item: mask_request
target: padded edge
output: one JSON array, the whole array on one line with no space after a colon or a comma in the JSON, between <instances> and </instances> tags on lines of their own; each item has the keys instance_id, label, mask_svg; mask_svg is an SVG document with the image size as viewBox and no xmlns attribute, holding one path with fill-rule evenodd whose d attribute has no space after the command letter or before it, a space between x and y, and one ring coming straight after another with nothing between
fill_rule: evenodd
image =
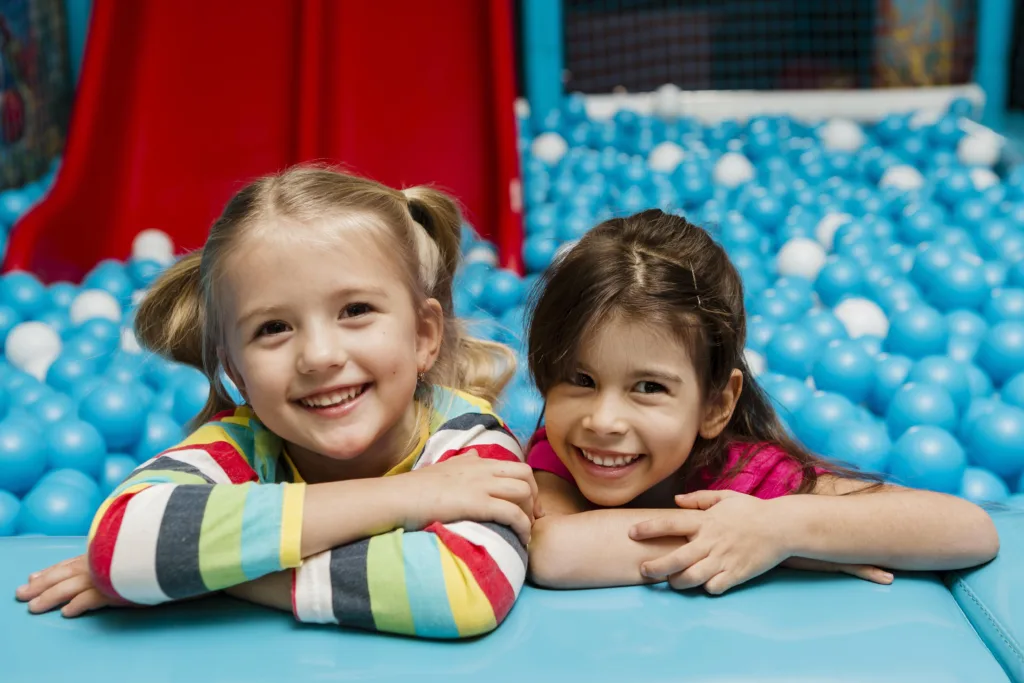
<instances>
[{"instance_id":1,"label":"padded edge","mask_svg":"<svg viewBox=\"0 0 1024 683\"><path fill-rule=\"evenodd\" d=\"M945 581L955 599L985 644L1015 683L1024 683L1024 569L1024 511L1012 510L999 510L991 514L1000 536L1000 553L992 562L977 568L948 572Z\"/></svg>"}]
</instances>

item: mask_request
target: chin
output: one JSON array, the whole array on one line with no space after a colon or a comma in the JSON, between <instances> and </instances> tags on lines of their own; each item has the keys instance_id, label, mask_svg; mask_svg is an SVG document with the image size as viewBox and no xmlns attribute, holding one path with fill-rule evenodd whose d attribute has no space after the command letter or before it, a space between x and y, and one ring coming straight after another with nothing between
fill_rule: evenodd
<instances>
[{"instance_id":1,"label":"chin","mask_svg":"<svg viewBox=\"0 0 1024 683\"><path fill-rule=\"evenodd\" d=\"M595 505L602 507L609 508L621 507L629 503L637 497L641 492L636 492L631 489L615 490L601 487L583 486L579 486L580 490L586 499Z\"/></svg>"}]
</instances>

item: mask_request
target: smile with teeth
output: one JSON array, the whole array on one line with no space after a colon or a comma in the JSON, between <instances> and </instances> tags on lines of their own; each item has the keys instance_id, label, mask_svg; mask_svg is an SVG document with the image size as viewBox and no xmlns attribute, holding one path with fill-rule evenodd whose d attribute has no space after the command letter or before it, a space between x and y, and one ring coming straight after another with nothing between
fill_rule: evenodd
<instances>
[{"instance_id":1,"label":"smile with teeth","mask_svg":"<svg viewBox=\"0 0 1024 683\"><path fill-rule=\"evenodd\" d=\"M627 454L605 455L600 455L591 452L585 449L579 449L583 457L589 461L601 467L622 467L630 464L640 458L642 454Z\"/></svg>"},{"instance_id":2,"label":"smile with teeth","mask_svg":"<svg viewBox=\"0 0 1024 683\"><path fill-rule=\"evenodd\" d=\"M297 402L308 408L326 408L339 406L352 401L362 395L369 385L364 384L339 389L326 393L319 394L299 399Z\"/></svg>"}]
</instances>

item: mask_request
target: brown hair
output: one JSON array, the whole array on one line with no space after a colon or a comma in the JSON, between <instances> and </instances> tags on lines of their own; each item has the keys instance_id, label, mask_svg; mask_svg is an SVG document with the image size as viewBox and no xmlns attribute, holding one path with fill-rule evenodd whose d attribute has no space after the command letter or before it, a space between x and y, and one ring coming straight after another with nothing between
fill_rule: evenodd
<instances>
[{"instance_id":1,"label":"brown hair","mask_svg":"<svg viewBox=\"0 0 1024 683\"><path fill-rule=\"evenodd\" d=\"M434 297L440 303L446 320L439 358L417 389L416 400L429 403L432 385L443 383L493 402L515 370L514 354L503 345L467 337L452 312L452 280L460 258L461 213L451 197L431 187L415 187L400 191L364 178L321 167L299 166L252 182L233 196L211 228L205 247L182 258L156 281L138 309L135 321L136 333L142 346L171 359L200 368L211 382L210 396L193 424L203 424L218 412L235 407L221 381L218 351L223 347L223 322L219 313L219 283L226 259L250 230L272 218L283 218L306 222L346 213L368 215L378 219L367 223L367 229L375 229L395 259L403 265L415 302Z\"/></svg>"},{"instance_id":2,"label":"brown hair","mask_svg":"<svg viewBox=\"0 0 1024 683\"><path fill-rule=\"evenodd\" d=\"M542 396L556 385L569 380L577 370L579 346L597 326L615 317L672 328L687 348L697 372L704 401L712 400L724 389L734 368L741 371L744 385L730 421L719 436L708 441L699 436L678 477L683 485L693 474L703 469L714 476L733 476L757 452L757 444L772 444L786 451L803 469L803 480L797 492L806 493L815 489L818 467L845 476L868 479L864 474L836 466L809 452L785 432L765 392L758 385L747 366L744 354L746 328L742 282L724 250L701 228L680 217L651 209L626 218L611 219L595 227L545 273L533 307L529 335L529 368ZM725 473L729 443L750 443L742 463Z\"/></svg>"}]
</instances>

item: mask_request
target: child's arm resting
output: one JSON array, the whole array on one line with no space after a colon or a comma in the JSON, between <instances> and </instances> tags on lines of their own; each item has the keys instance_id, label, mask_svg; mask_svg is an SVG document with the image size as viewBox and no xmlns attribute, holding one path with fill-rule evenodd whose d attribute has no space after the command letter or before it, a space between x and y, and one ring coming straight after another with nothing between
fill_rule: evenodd
<instances>
[{"instance_id":1,"label":"child's arm resting","mask_svg":"<svg viewBox=\"0 0 1024 683\"><path fill-rule=\"evenodd\" d=\"M886 486L880 490L855 493L865 484L851 480L827 476L820 479L814 495L793 495L774 500L788 529L792 555L826 561L864 563L905 570L952 570L976 565L993 559L999 550L998 534L990 517L983 509L965 500L940 493Z\"/></svg>"},{"instance_id":2,"label":"child's arm resting","mask_svg":"<svg viewBox=\"0 0 1024 683\"><path fill-rule=\"evenodd\" d=\"M292 600L294 614L299 621L337 624L371 630L434 638L465 638L489 632L502 622L509 612L524 583L527 564L526 549L512 528L491 522L459 521L445 524L434 522L419 532L398 530L368 538L309 557L294 573ZM513 436L493 416L465 415L442 426L426 449L417 469L473 451L483 459L522 461L522 453Z\"/></svg>"}]
</instances>

